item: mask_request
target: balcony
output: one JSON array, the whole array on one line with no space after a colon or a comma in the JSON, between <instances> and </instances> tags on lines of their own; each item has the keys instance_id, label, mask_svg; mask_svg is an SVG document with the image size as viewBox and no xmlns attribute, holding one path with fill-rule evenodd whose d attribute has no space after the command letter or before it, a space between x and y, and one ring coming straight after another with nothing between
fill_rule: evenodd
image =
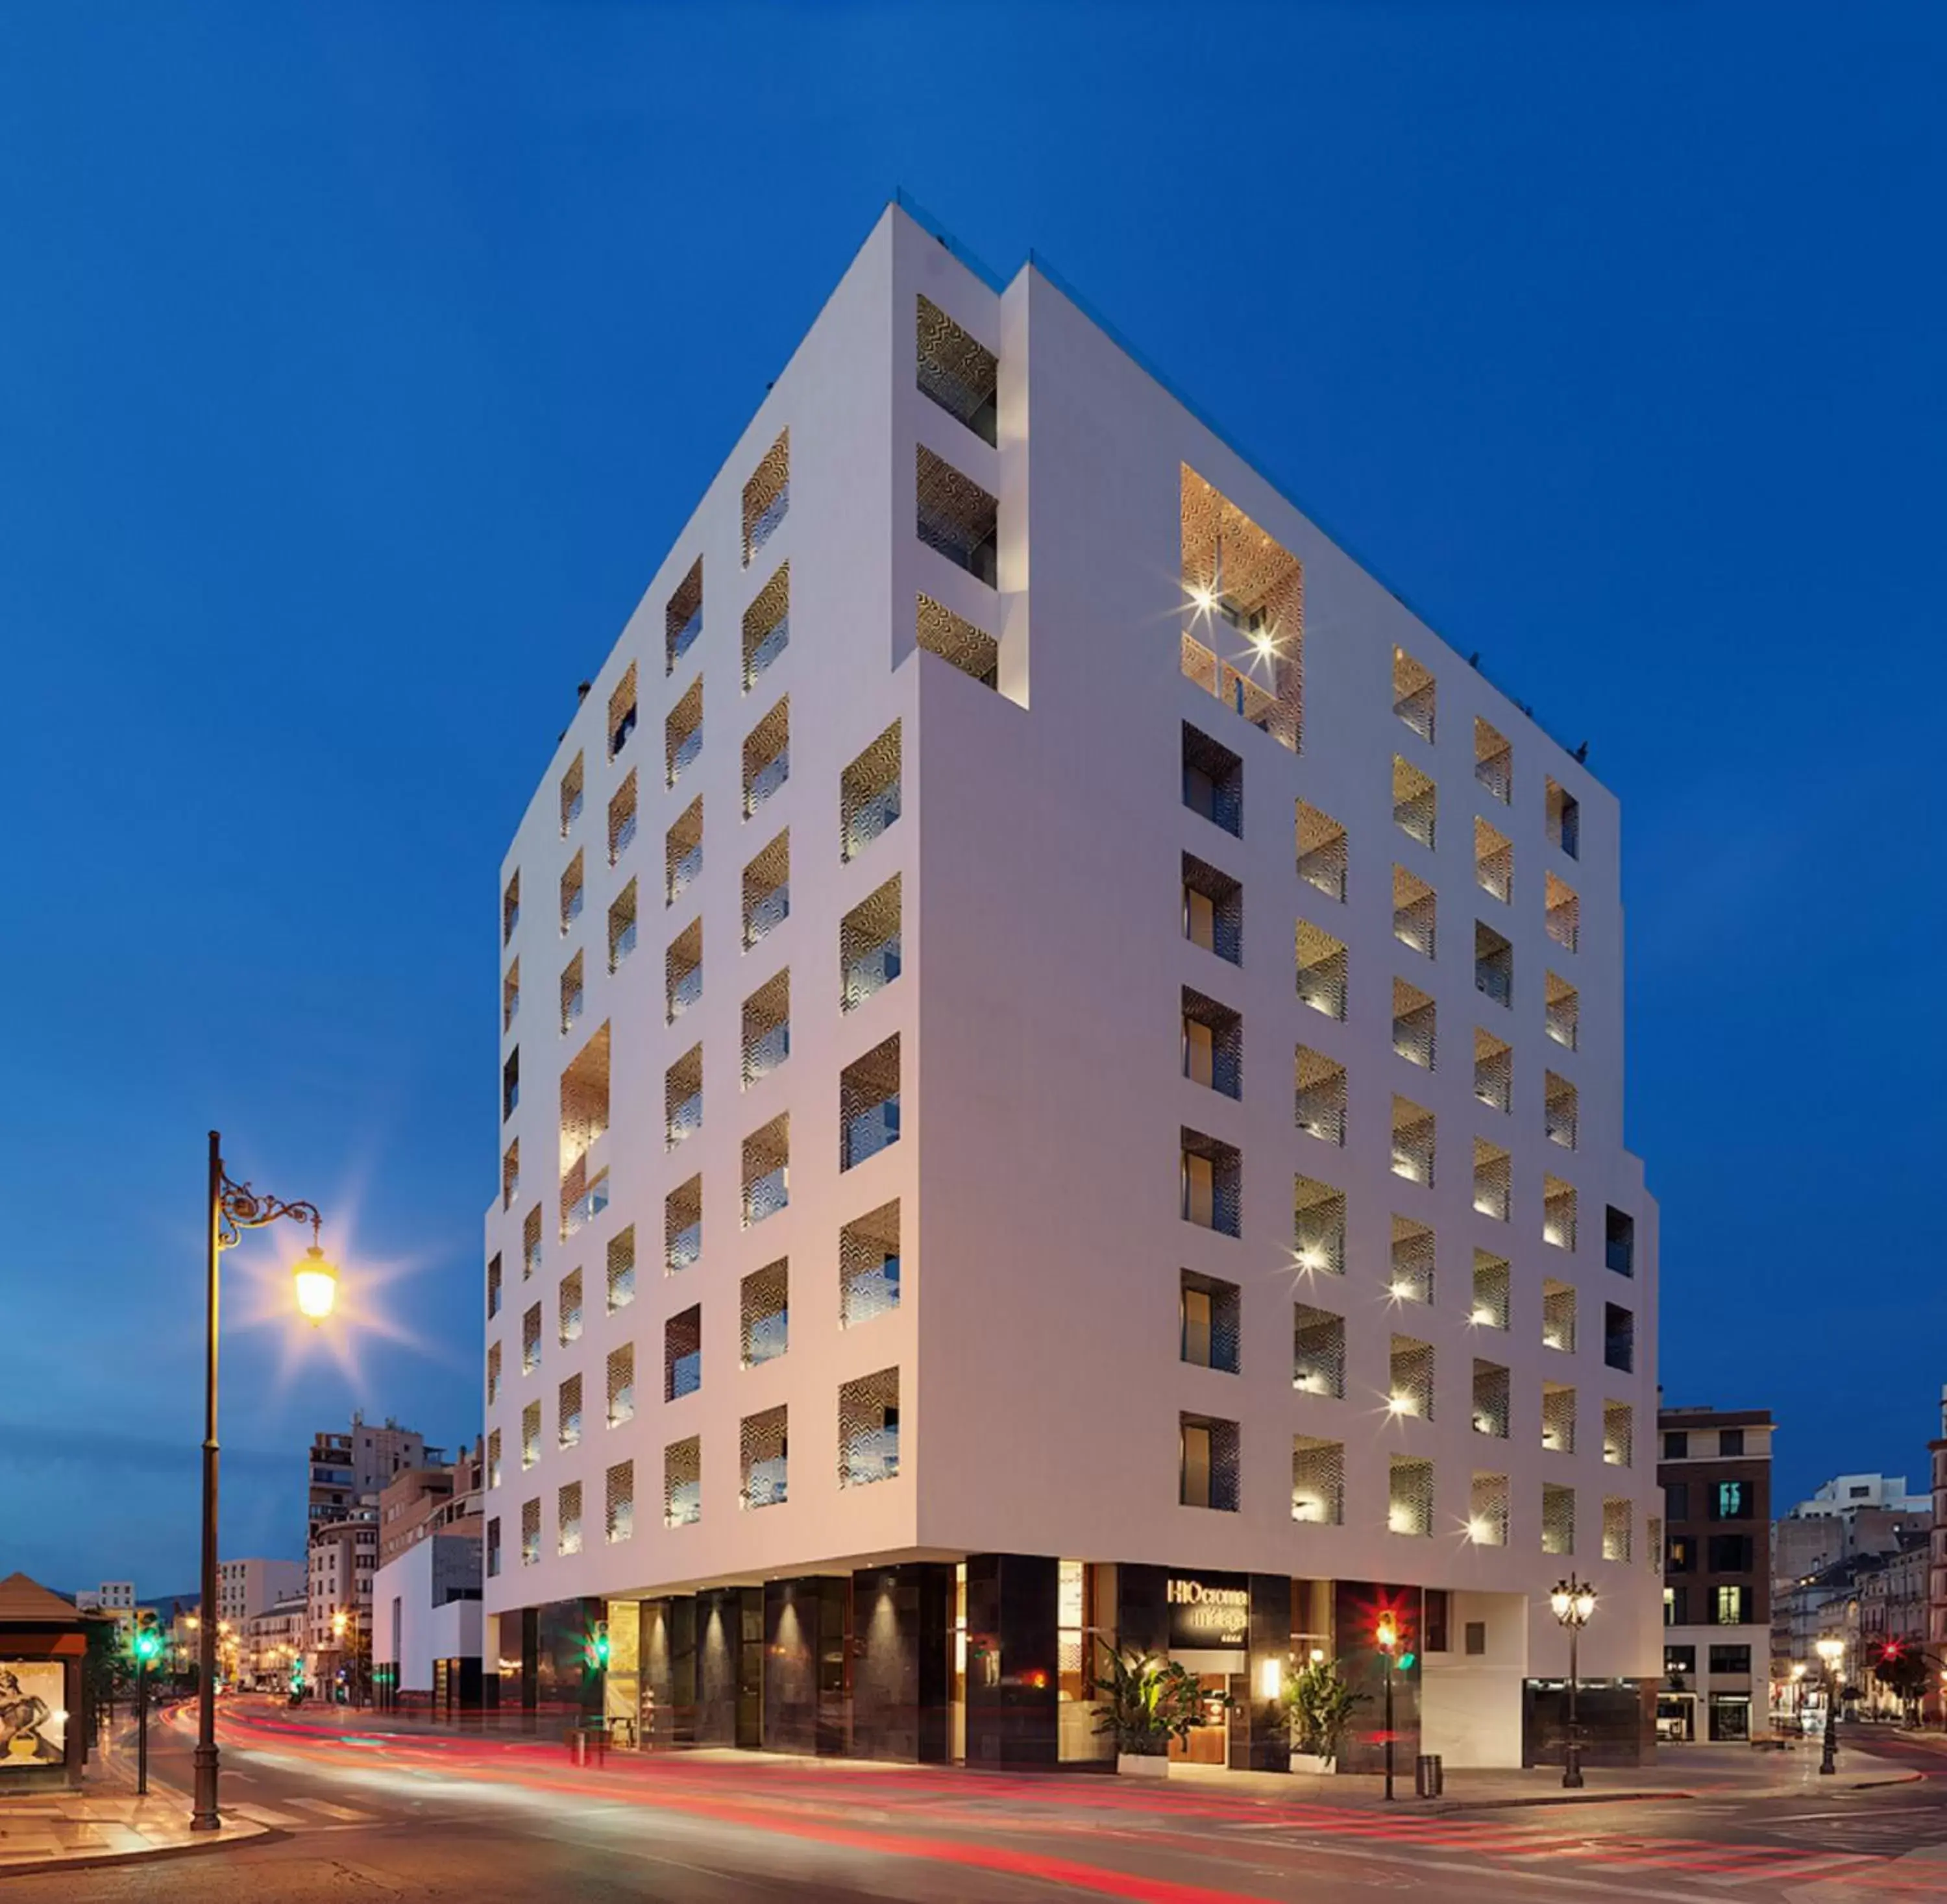
<instances>
[{"instance_id":1,"label":"balcony","mask_svg":"<svg viewBox=\"0 0 1947 1904\"><path fill-rule=\"evenodd\" d=\"M1296 751L1302 714L1302 572L1301 564L1240 510L1186 466L1181 470L1181 577L1188 619L1181 637L1180 666L1184 677L1285 748Z\"/></svg>"}]
</instances>

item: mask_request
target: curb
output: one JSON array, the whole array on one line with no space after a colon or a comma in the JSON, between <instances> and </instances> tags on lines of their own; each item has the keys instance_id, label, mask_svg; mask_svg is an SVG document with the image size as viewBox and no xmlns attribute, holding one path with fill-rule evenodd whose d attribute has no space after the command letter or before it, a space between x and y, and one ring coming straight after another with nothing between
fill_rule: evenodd
<instances>
[{"instance_id":1,"label":"curb","mask_svg":"<svg viewBox=\"0 0 1947 1904\"><path fill-rule=\"evenodd\" d=\"M1473 1801L1462 1800L1437 1801L1423 1810L1435 1815L1540 1807L1555 1807L1599 1803L1669 1802L1701 1802L1796 1797L1802 1794L1803 1787L1794 1785L1765 1787L1742 1792L1731 1788L1719 1791L1669 1790L1586 1793L1574 1797L1556 1794ZM1858 1791L1892 1788L1921 1782L1927 1775L1918 1770L1842 1782L1831 1789Z\"/></svg>"},{"instance_id":2,"label":"curb","mask_svg":"<svg viewBox=\"0 0 1947 1904\"><path fill-rule=\"evenodd\" d=\"M26 1860L0 1864L0 1885L15 1877L42 1877L67 1871L113 1868L187 1857L213 1855L286 1840L293 1834L286 1831L268 1825L254 1825L247 1834L206 1841L154 1847L138 1851L92 1853L80 1856Z\"/></svg>"}]
</instances>

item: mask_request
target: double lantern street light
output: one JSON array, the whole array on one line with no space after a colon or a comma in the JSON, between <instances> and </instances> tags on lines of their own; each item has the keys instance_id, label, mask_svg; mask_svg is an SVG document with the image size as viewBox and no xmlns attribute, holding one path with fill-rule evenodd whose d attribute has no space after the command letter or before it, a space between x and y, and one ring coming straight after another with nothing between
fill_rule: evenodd
<instances>
[{"instance_id":1,"label":"double lantern street light","mask_svg":"<svg viewBox=\"0 0 1947 1904\"><path fill-rule=\"evenodd\" d=\"M1551 1611L1569 1634L1570 1660L1568 1692L1565 1772L1562 1783L1565 1789L1580 1789L1584 1784L1580 1762L1580 1744L1577 1702L1579 1671L1578 1642L1580 1632L1592 1618L1598 1602L1595 1590L1572 1574L1557 1584L1549 1598Z\"/></svg>"},{"instance_id":2,"label":"double lantern street light","mask_svg":"<svg viewBox=\"0 0 1947 1904\"><path fill-rule=\"evenodd\" d=\"M309 1202L286 1202L254 1193L249 1184L231 1180L222 1162L219 1133L209 1134L207 1199L207 1329L206 1371L206 1429L202 1458L201 1621L199 1630L198 1738L193 1755L194 1793L190 1828L193 1831L220 1829L215 1692L220 1623L206 1616L218 1605L218 1577L219 1265L222 1250L237 1246L244 1230L262 1228L283 1218L311 1224L314 1240L294 1267L295 1296L299 1312L315 1326L330 1317L335 1304L339 1272L325 1257L318 1241L320 1215Z\"/></svg>"}]
</instances>

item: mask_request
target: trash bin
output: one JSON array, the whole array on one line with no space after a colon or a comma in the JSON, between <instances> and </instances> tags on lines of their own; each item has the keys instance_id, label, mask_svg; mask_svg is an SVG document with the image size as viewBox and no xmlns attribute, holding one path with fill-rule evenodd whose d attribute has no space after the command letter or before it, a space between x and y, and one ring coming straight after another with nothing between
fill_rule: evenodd
<instances>
[{"instance_id":1,"label":"trash bin","mask_svg":"<svg viewBox=\"0 0 1947 1904\"><path fill-rule=\"evenodd\" d=\"M1420 1754L1416 1759L1416 1795L1422 1798L1430 1799L1441 1797L1444 1789L1444 1775L1441 1755L1432 1754Z\"/></svg>"}]
</instances>

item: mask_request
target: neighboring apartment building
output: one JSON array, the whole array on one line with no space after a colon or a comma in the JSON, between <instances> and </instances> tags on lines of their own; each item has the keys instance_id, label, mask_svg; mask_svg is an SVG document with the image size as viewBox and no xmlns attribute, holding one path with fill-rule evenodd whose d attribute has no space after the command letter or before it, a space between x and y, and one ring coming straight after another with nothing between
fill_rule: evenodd
<instances>
[{"instance_id":1,"label":"neighboring apartment building","mask_svg":"<svg viewBox=\"0 0 1947 1904\"><path fill-rule=\"evenodd\" d=\"M1928 1562L1932 1531L1919 1528L1905 1535L1895 1553L1867 1558L1858 1579L1857 1656L1850 1676L1857 1686L1865 1711L1876 1716L1903 1718L1914 1701L1903 1696L1897 1683L1888 1683L1875 1669L1886 1652L1911 1655L1916 1674L1928 1642ZM1938 1666L1926 1671L1927 1698L1937 1698Z\"/></svg>"},{"instance_id":2,"label":"neighboring apartment building","mask_svg":"<svg viewBox=\"0 0 1947 1904\"><path fill-rule=\"evenodd\" d=\"M1657 1470L1664 1500L1664 1690L1659 1707L1664 1736L1741 1741L1767 1727L1772 1639L1770 1534L1772 1419L1769 1411L1665 1407L1657 1416L1661 1455Z\"/></svg>"},{"instance_id":3,"label":"neighboring apartment building","mask_svg":"<svg viewBox=\"0 0 1947 1904\"><path fill-rule=\"evenodd\" d=\"M280 1559L246 1559L219 1562L218 1587L219 1619L240 1633L249 1620L275 1603L306 1591L306 1568L305 1562Z\"/></svg>"},{"instance_id":4,"label":"neighboring apartment building","mask_svg":"<svg viewBox=\"0 0 1947 1904\"><path fill-rule=\"evenodd\" d=\"M305 1646L308 1677L321 1686L358 1656L361 1636L369 1637L371 1630L372 1581L378 1560L378 1508L373 1502L352 1506L344 1518L320 1527L312 1535L308 1559Z\"/></svg>"},{"instance_id":5,"label":"neighboring apartment building","mask_svg":"<svg viewBox=\"0 0 1947 1904\"><path fill-rule=\"evenodd\" d=\"M302 1590L249 1616L244 1624L241 1669L245 1683L255 1690L283 1691L289 1687L293 1668L305 1657L308 1625L307 1595Z\"/></svg>"},{"instance_id":6,"label":"neighboring apartment building","mask_svg":"<svg viewBox=\"0 0 1947 1904\"><path fill-rule=\"evenodd\" d=\"M101 1581L94 1589L79 1590L73 1597L77 1610L107 1615L115 1620L119 1644L125 1646L136 1622L137 1608L135 1586L132 1580Z\"/></svg>"},{"instance_id":7,"label":"neighboring apartment building","mask_svg":"<svg viewBox=\"0 0 1947 1904\"><path fill-rule=\"evenodd\" d=\"M1394 1608L1416 1656L1397 1684L1399 1738L1461 1764L1514 1765L1556 1737L1567 1645L1546 1599L1572 1570L1601 1595L1581 1647L1583 1721L1609 1754L1636 1754L1660 1678L1661 1498L1654 1481L1657 1211L1624 1142L1618 806L1584 765L1352 561L1031 264L1003 287L899 209L882 218L680 534L559 742L502 868L501 1189L486 1219L487 1601L506 1704L576 1702L603 1621L611 1714L696 1741L990 1764L1093 1758L1091 1628L1179 1658L1212 1695L1187 1757L1282 1766L1281 1675L1316 1646L1376 1693L1378 1612ZM1377 1705L1366 1706L1342 1764L1376 1762Z\"/></svg>"},{"instance_id":8,"label":"neighboring apartment building","mask_svg":"<svg viewBox=\"0 0 1947 1904\"><path fill-rule=\"evenodd\" d=\"M1781 1587L1819 1573L1842 1559L1896 1551L1907 1533L1931 1522L1931 1496L1908 1493L1905 1478L1851 1473L1834 1477L1777 1522L1773 1530L1773 1575Z\"/></svg>"},{"instance_id":9,"label":"neighboring apartment building","mask_svg":"<svg viewBox=\"0 0 1947 1904\"><path fill-rule=\"evenodd\" d=\"M345 1518L350 1508L376 1494L396 1476L408 1469L442 1464L444 1457L438 1448L429 1449L419 1432L402 1428L390 1416L382 1426L367 1423L361 1413L354 1413L348 1433L322 1432L314 1436L310 1452L307 1537L318 1527Z\"/></svg>"},{"instance_id":10,"label":"neighboring apartment building","mask_svg":"<svg viewBox=\"0 0 1947 1904\"><path fill-rule=\"evenodd\" d=\"M1929 1717L1947 1724L1947 1384L1941 1392L1941 1437L1930 1442L1931 1516L1928 1586L1927 1644L1936 1669L1933 1688L1928 1704Z\"/></svg>"},{"instance_id":11,"label":"neighboring apartment building","mask_svg":"<svg viewBox=\"0 0 1947 1904\"><path fill-rule=\"evenodd\" d=\"M464 1524L479 1519L481 1509L481 1446L478 1443L447 1466L407 1468L388 1485L378 1496L379 1530L379 1564L384 1567L431 1532L456 1530L479 1537L481 1528Z\"/></svg>"}]
</instances>

